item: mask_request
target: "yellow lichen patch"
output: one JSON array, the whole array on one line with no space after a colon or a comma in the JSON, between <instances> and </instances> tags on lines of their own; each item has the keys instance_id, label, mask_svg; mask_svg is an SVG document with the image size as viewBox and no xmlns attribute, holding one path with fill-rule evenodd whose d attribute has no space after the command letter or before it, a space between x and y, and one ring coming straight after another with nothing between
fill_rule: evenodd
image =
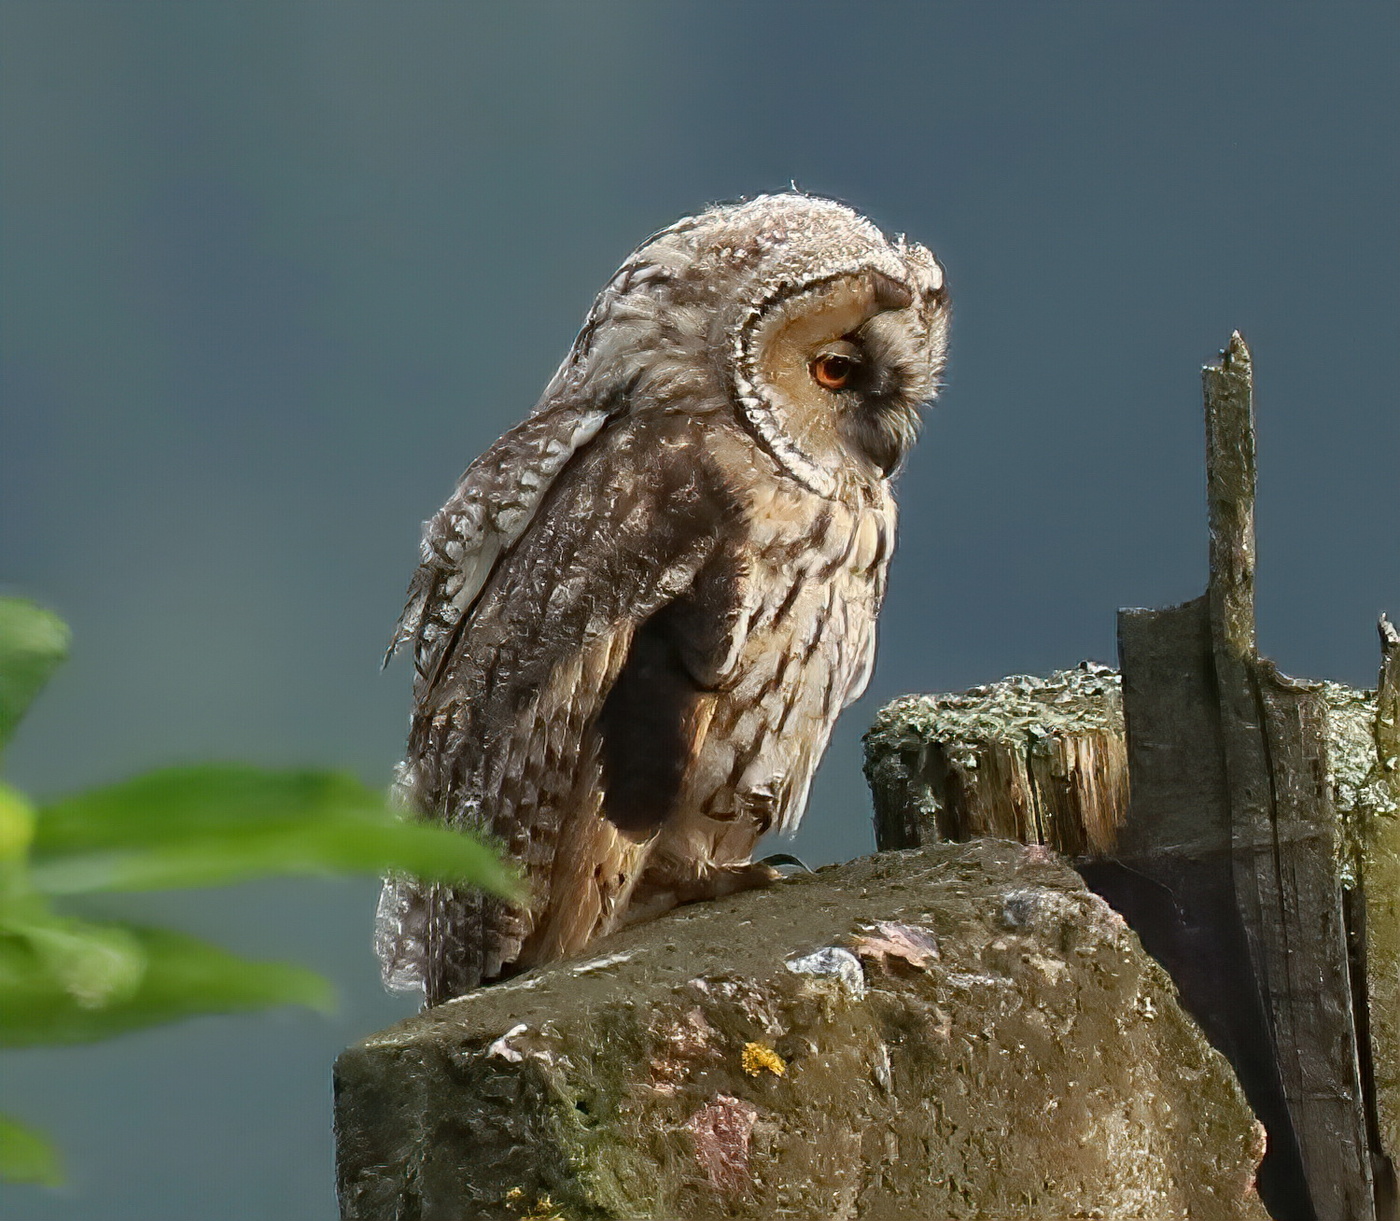
<instances>
[{"instance_id":1,"label":"yellow lichen patch","mask_svg":"<svg viewBox=\"0 0 1400 1221\"><path fill-rule=\"evenodd\" d=\"M550 1196L546 1195L539 1198L531 1211L522 1221L564 1221L563 1215L555 1210L555 1206Z\"/></svg>"},{"instance_id":2,"label":"yellow lichen patch","mask_svg":"<svg viewBox=\"0 0 1400 1221\"><path fill-rule=\"evenodd\" d=\"M786 1074L786 1062L771 1048L761 1043L747 1042L742 1053L742 1066L745 1073L755 1077L766 1071L780 1077Z\"/></svg>"},{"instance_id":3,"label":"yellow lichen patch","mask_svg":"<svg viewBox=\"0 0 1400 1221\"><path fill-rule=\"evenodd\" d=\"M556 1206L550 1196L546 1194L537 1198L525 1213L520 1216L519 1221L566 1221L562 1213L558 1212ZM504 1197L512 1211L521 1206L521 1202L527 1198L523 1188L516 1186L508 1190Z\"/></svg>"}]
</instances>

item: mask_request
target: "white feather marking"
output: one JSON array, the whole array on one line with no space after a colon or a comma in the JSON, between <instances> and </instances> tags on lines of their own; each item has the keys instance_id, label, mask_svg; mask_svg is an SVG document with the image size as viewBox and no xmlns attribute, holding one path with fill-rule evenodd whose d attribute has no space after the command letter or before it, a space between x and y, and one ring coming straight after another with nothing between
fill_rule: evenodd
<instances>
[{"instance_id":1,"label":"white feather marking","mask_svg":"<svg viewBox=\"0 0 1400 1221\"><path fill-rule=\"evenodd\" d=\"M458 612L464 612L480 591L502 549L503 541L500 535L492 534L482 538L478 549L463 561L459 574L462 582L461 587L451 599Z\"/></svg>"},{"instance_id":2,"label":"white feather marking","mask_svg":"<svg viewBox=\"0 0 1400 1221\"><path fill-rule=\"evenodd\" d=\"M606 414L602 412L595 412L584 417L575 427L569 438L566 454L571 455L584 445L593 440L601 430L607 418Z\"/></svg>"},{"instance_id":3,"label":"white feather marking","mask_svg":"<svg viewBox=\"0 0 1400 1221\"><path fill-rule=\"evenodd\" d=\"M857 665L849 681L843 698L842 707L847 707L863 694L873 673L876 654L876 631L872 625L866 636Z\"/></svg>"},{"instance_id":4,"label":"white feather marking","mask_svg":"<svg viewBox=\"0 0 1400 1221\"><path fill-rule=\"evenodd\" d=\"M492 512L479 501L471 502L449 518L450 538L442 544L441 553L455 570L444 580L443 590L458 614L464 613L482 590L499 556L523 534L535 515L547 489L574 453L597 436L608 420L607 413L596 409L580 417L565 440L553 436L546 444L538 462L521 470L515 490L519 499L506 503L497 501Z\"/></svg>"}]
</instances>

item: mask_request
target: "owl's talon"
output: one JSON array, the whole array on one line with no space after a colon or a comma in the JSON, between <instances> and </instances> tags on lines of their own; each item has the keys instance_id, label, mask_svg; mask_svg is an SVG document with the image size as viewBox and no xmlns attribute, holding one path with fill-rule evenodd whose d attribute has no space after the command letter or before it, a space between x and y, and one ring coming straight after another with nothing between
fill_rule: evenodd
<instances>
[{"instance_id":1,"label":"owl's talon","mask_svg":"<svg viewBox=\"0 0 1400 1221\"><path fill-rule=\"evenodd\" d=\"M719 867L699 882L695 892L696 898L718 898L748 890L765 888L783 879L784 875L765 860Z\"/></svg>"},{"instance_id":2,"label":"owl's talon","mask_svg":"<svg viewBox=\"0 0 1400 1221\"><path fill-rule=\"evenodd\" d=\"M803 873L813 873L814 871L799 858L792 854L779 852L762 858L759 863L775 869L782 866L792 867L795 871Z\"/></svg>"}]
</instances>

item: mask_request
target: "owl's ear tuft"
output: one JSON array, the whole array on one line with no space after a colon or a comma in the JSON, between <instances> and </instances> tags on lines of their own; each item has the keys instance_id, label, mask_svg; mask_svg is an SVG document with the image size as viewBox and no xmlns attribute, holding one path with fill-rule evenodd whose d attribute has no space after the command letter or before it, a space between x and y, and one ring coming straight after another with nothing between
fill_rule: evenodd
<instances>
[{"instance_id":1,"label":"owl's ear tuft","mask_svg":"<svg viewBox=\"0 0 1400 1221\"><path fill-rule=\"evenodd\" d=\"M908 285L879 271L868 272L872 302L875 307L870 313L903 309L912 305L915 299L913 291Z\"/></svg>"}]
</instances>

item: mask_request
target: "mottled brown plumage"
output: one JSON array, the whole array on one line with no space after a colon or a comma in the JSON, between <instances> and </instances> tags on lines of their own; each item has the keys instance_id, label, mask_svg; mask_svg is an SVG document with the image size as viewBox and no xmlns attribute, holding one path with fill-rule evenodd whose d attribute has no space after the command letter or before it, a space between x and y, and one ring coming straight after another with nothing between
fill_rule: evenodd
<instances>
[{"instance_id":1,"label":"mottled brown plumage","mask_svg":"<svg viewBox=\"0 0 1400 1221\"><path fill-rule=\"evenodd\" d=\"M407 804L424 815L486 830L520 863L534 894L528 908L398 878L385 887L378 942L390 986L425 988L430 1004L541 962L576 953L596 936L677 905L770 880L773 872L750 857L767 830L795 828L836 717L867 683L896 518L889 480L915 436L920 406L933 395L943 356L947 306L941 269L925 248L891 240L841 204L793 193L713 209L672 226L638 249L601 292L572 350L532 414L471 465L454 495L425 529L423 556L396 639L415 648L415 706L400 787Z\"/></svg>"}]
</instances>

